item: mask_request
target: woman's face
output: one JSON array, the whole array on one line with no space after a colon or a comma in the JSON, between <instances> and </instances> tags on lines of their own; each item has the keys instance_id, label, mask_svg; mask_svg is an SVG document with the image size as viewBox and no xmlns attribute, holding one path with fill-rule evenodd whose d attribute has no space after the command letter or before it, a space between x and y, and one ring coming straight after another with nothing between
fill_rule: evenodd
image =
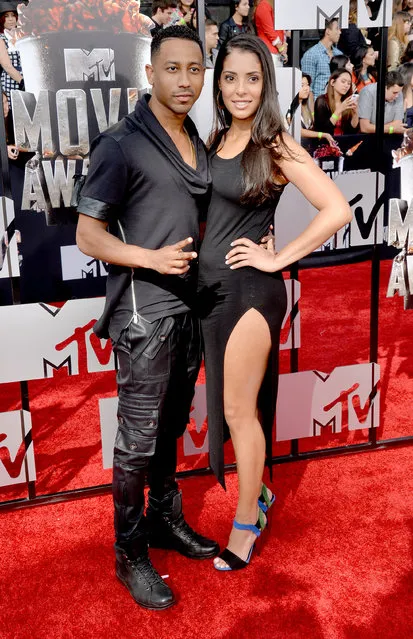
<instances>
[{"instance_id":1,"label":"woman's face","mask_svg":"<svg viewBox=\"0 0 413 639\"><path fill-rule=\"evenodd\" d=\"M222 72L220 78L219 85L221 90L223 102L233 119L244 120L253 119L259 107L263 86L263 74L261 64L257 55L249 51L235 49L225 58Z\"/></svg>"},{"instance_id":2,"label":"woman's face","mask_svg":"<svg viewBox=\"0 0 413 639\"><path fill-rule=\"evenodd\" d=\"M374 66L376 58L375 52L373 48L369 46L368 52L367 50L366 54L363 59L363 63L367 65L368 66Z\"/></svg>"},{"instance_id":3,"label":"woman's face","mask_svg":"<svg viewBox=\"0 0 413 639\"><path fill-rule=\"evenodd\" d=\"M9 11L4 14L5 15L4 28L9 30L12 29L16 28L17 24L17 21L15 16L13 12Z\"/></svg>"},{"instance_id":4,"label":"woman's face","mask_svg":"<svg viewBox=\"0 0 413 639\"><path fill-rule=\"evenodd\" d=\"M404 23L404 33L407 34L410 32L411 26L411 21L409 20L405 20Z\"/></svg>"},{"instance_id":5,"label":"woman's face","mask_svg":"<svg viewBox=\"0 0 413 639\"><path fill-rule=\"evenodd\" d=\"M238 6L236 10L241 16L246 17L248 16L250 7L249 4L249 0L240 0Z\"/></svg>"},{"instance_id":6,"label":"woman's face","mask_svg":"<svg viewBox=\"0 0 413 639\"><path fill-rule=\"evenodd\" d=\"M349 73L343 73L337 78L335 80L331 80L331 84L339 95L342 96L346 95L349 90L350 90L352 83Z\"/></svg>"},{"instance_id":7,"label":"woman's face","mask_svg":"<svg viewBox=\"0 0 413 639\"><path fill-rule=\"evenodd\" d=\"M181 0L181 3L184 9L188 10L192 7L194 0Z\"/></svg>"},{"instance_id":8,"label":"woman's face","mask_svg":"<svg viewBox=\"0 0 413 639\"><path fill-rule=\"evenodd\" d=\"M299 98L302 100L308 99L310 92L310 86L307 78L303 76L301 85L301 89L299 92Z\"/></svg>"}]
</instances>

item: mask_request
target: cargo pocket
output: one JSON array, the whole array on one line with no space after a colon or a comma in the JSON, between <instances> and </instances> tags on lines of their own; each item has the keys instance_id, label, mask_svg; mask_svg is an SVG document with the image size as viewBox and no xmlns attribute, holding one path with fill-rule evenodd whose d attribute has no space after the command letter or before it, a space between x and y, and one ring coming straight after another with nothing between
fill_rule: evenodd
<instances>
[{"instance_id":1,"label":"cargo pocket","mask_svg":"<svg viewBox=\"0 0 413 639\"><path fill-rule=\"evenodd\" d=\"M115 456L120 461L133 466L141 467L146 465L148 457L152 457L155 451L158 430L159 414L158 410L153 410L133 416L133 428L127 428L124 417L120 416L118 420L118 429L115 440Z\"/></svg>"},{"instance_id":2,"label":"cargo pocket","mask_svg":"<svg viewBox=\"0 0 413 639\"><path fill-rule=\"evenodd\" d=\"M157 322L153 333L148 340L139 359L139 368L143 371L145 371L146 379L151 380L168 378L170 374L171 364L170 342L169 338L176 322L173 317L166 317L161 319Z\"/></svg>"}]
</instances>

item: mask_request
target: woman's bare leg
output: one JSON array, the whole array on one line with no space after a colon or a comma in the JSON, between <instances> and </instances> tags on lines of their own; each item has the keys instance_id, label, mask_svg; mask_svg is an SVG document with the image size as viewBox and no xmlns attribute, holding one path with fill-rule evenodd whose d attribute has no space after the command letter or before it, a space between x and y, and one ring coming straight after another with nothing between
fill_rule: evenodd
<instances>
[{"instance_id":1,"label":"woman's bare leg","mask_svg":"<svg viewBox=\"0 0 413 639\"><path fill-rule=\"evenodd\" d=\"M239 496L235 518L239 523L256 524L258 517L258 508L257 501L261 491L265 457L265 440L262 428L258 418L257 404L259 391L264 377L271 348L271 337L268 325L263 316L256 309L250 309L240 319L234 328L227 343L224 360L224 407L225 417L229 427L236 457L239 488ZM253 533L232 528L227 548L246 561L250 549L256 538ZM216 558L213 563L222 567L226 565L223 560Z\"/></svg>"}]
</instances>

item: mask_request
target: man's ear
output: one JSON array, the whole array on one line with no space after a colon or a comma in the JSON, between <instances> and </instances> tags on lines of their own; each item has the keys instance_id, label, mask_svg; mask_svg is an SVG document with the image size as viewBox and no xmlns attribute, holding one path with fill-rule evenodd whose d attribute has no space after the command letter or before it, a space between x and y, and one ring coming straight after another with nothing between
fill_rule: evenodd
<instances>
[{"instance_id":1,"label":"man's ear","mask_svg":"<svg viewBox=\"0 0 413 639\"><path fill-rule=\"evenodd\" d=\"M153 66L149 64L146 64L145 67L146 74L148 81L151 86L153 86L153 79L154 73Z\"/></svg>"}]
</instances>

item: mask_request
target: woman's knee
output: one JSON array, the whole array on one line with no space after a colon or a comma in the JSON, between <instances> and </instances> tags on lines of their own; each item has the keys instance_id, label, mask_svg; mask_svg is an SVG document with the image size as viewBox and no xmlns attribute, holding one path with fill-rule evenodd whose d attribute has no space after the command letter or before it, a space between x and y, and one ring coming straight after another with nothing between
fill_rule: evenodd
<instances>
[{"instance_id":1,"label":"woman's knee","mask_svg":"<svg viewBox=\"0 0 413 639\"><path fill-rule=\"evenodd\" d=\"M224 407L224 413L226 422L231 432L236 432L241 431L248 426L254 418L254 410L252 412L244 407L241 407L239 404L230 402L225 402Z\"/></svg>"}]
</instances>

